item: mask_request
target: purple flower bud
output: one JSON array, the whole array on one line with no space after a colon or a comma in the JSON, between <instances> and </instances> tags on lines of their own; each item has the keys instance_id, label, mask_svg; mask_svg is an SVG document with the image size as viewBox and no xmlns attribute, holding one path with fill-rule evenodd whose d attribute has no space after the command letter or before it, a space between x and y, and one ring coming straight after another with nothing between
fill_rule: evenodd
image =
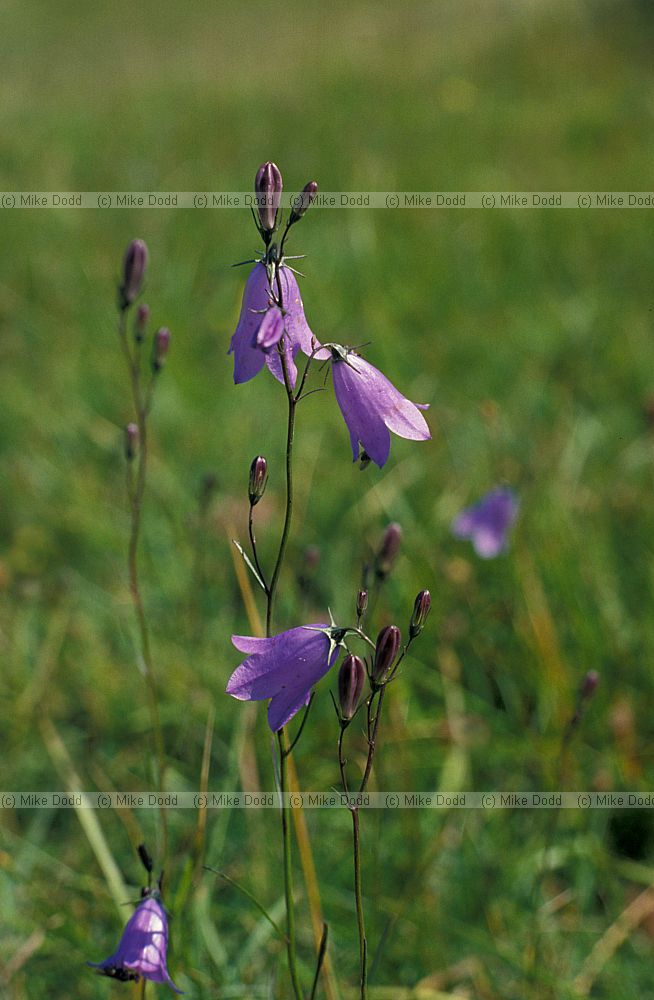
<instances>
[{"instance_id":1,"label":"purple flower bud","mask_svg":"<svg viewBox=\"0 0 654 1000\"><path fill-rule=\"evenodd\" d=\"M368 590L360 590L357 595L356 608L357 618L359 619L363 617L368 607Z\"/></svg>"},{"instance_id":2,"label":"purple flower bud","mask_svg":"<svg viewBox=\"0 0 654 1000\"><path fill-rule=\"evenodd\" d=\"M148 260L148 253L146 244L141 239L135 239L129 245L125 253L123 265L123 280L119 290L121 309L125 309L135 301L141 291Z\"/></svg>"},{"instance_id":3,"label":"purple flower bud","mask_svg":"<svg viewBox=\"0 0 654 1000\"><path fill-rule=\"evenodd\" d=\"M388 575L392 568L400 549L402 537L402 529L399 523L393 521L387 527L375 559L375 572L377 576L382 579Z\"/></svg>"},{"instance_id":4,"label":"purple flower bud","mask_svg":"<svg viewBox=\"0 0 654 1000\"><path fill-rule=\"evenodd\" d=\"M401 642L401 633L399 628L393 624L380 630L377 640L372 675L373 682L380 686L386 681L397 656Z\"/></svg>"},{"instance_id":5,"label":"purple flower bud","mask_svg":"<svg viewBox=\"0 0 654 1000\"><path fill-rule=\"evenodd\" d=\"M138 306L136 316L134 327L134 336L137 343L140 343L144 340L148 321L150 316L150 309L148 305L143 303Z\"/></svg>"},{"instance_id":6,"label":"purple flower bud","mask_svg":"<svg viewBox=\"0 0 654 1000\"><path fill-rule=\"evenodd\" d=\"M136 456L138 450L139 438L139 431L138 426L134 423L129 423L125 428L124 446L125 456L128 461L132 461Z\"/></svg>"},{"instance_id":7,"label":"purple flower bud","mask_svg":"<svg viewBox=\"0 0 654 1000\"><path fill-rule=\"evenodd\" d=\"M289 221L289 225L293 224L299 220L307 211L317 196L318 184L314 181L310 181L305 186L302 192L293 199L293 203L291 215Z\"/></svg>"},{"instance_id":8,"label":"purple flower bud","mask_svg":"<svg viewBox=\"0 0 654 1000\"><path fill-rule=\"evenodd\" d=\"M250 469L248 491L249 501L251 507L255 506L263 496L265 491L268 475L267 460L262 456L258 456L253 459Z\"/></svg>"},{"instance_id":9,"label":"purple flower bud","mask_svg":"<svg viewBox=\"0 0 654 1000\"><path fill-rule=\"evenodd\" d=\"M256 202L261 228L265 233L270 234L275 231L277 215L283 189L282 176L277 166L269 161L261 166L257 172L254 185L256 197Z\"/></svg>"},{"instance_id":10,"label":"purple flower bud","mask_svg":"<svg viewBox=\"0 0 654 1000\"><path fill-rule=\"evenodd\" d=\"M152 362L152 369L156 374L162 369L169 349L171 336L168 328L162 327L156 332L153 343Z\"/></svg>"},{"instance_id":11,"label":"purple flower bud","mask_svg":"<svg viewBox=\"0 0 654 1000\"><path fill-rule=\"evenodd\" d=\"M598 672L594 670L590 670L586 674L582 682L580 689L580 701L587 701L592 698L598 686L600 678Z\"/></svg>"},{"instance_id":12,"label":"purple flower bud","mask_svg":"<svg viewBox=\"0 0 654 1000\"><path fill-rule=\"evenodd\" d=\"M431 607L431 598L429 590L422 590L416 597L410 623L409 632L410 639L416 638L421 632L423 628Z\"/></svg>"},{"instance_id":13,"label":"purple flower bud","mask_svg":"<svg viewBox=\"0 0 654 1000\"><path fill-rule=\"evenodd\" d=\"M356 713L364 686L366 678L365 666L361 658L355 655L349 654L344 660L340 668L338 676L338 688L341 719L349 722Z\"/></svg>"}]
</instances>

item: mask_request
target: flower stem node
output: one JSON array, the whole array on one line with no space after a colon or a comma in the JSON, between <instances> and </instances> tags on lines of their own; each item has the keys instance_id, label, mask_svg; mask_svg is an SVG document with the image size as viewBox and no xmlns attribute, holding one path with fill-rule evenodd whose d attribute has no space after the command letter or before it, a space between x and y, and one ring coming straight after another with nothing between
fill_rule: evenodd
<instances>
[{"instance_id":1,"label":"flower stem node","mask_svg":"<svg viewBox=\"0 0 654 1000\"><path fill-rule=\"evenodd\" d=\"M431 607L431 598L429 590L422 590L416 597L409 627L409 636L411 640L415 639L422 631Z\"/></svg>"},{"instance_id":2,"label":"flower stem node","mask_svg":"<svg viewBox=\"0 0 654 1000\"><path fill-rule=\"evenodd\" d=\"M140 239L135 239L129 245L125 253L123 264L123 279L119 289L119 303L121 310L125 310L136 300L142 288L148 261L148 251L145 242Z\"/></svg>"},{"instance_id":3,"label":"flower stem node","mask_svg":"<svg viewBox=\"0 0 654 1000\"><path fill-rule=\"evenodd\" d=\"M378 687L383 686L390 678L391 671L397 657L401 642L401 631L396 625L390 625L381 630L377 638L375 653L371 677L372 683Z\"/></svg>"},{"instance_id":4,"label":"flower stem node","mask_svg":"<svg viewBox=\"0 0 654 1000\"><path fill-rule=\"evenodd\" d=\"M345 658L339 670L338 681L338 687L341 724L348 723L353 717L358 709L366 678L366 672L364 662L359 656L348 654Z\"/></svg>"},{"instance_id":5,"label":"flower stem node","mask_svg":"<svg viewBox=\"0 0 654 1000\"><path fill-rule=\"evenodd\" d=\"M249 478L248 493L250 506L253 507L258 503L263 496L266 488L268 476L268 469L267 462L264 456L256 456L251 463Z\"/></svg>"}]
</instances>

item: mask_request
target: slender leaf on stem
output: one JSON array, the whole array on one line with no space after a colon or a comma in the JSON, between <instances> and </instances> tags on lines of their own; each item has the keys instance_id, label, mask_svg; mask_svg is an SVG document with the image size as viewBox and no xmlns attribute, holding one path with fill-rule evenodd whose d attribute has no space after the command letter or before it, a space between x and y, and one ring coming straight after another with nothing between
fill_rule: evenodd
<instances>
[{"instance_id":1,"label":"slender leaf on stem","mask_svg":"<svg viewBox=\"0 0 654 1000\"><path fill-rule=\"evenodd\" d=\"M267 593L267 588L261 576L241 545L233 538L233 543L237 550L252 573L257 582L264 592Z\"/></svg>"},{"instance_id":2,"label":"slender leaf on stem","mask_svg":"<svg viewBox=\"0 0 654 1000\"><path fill-rule=\"evenodd\" d=\"M263 905L251 892L242 885L234 880L224 872L205 864L204 869L217 875L234 887L250 900L253 904L268 921L282 941L286 942L287 938L283 931L270 915Z\"/></svg>"}]
</instances>

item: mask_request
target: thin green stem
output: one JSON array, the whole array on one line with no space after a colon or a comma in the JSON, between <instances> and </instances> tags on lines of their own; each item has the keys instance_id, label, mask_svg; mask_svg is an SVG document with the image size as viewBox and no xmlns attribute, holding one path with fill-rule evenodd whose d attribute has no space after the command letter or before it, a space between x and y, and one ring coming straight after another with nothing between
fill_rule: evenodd
<instances>
[{"instance_id":1,"label":"thin green stem","mask_svg":"<svg viewBox=\"0 0 654 1000\"><path fill-rule=\"evenodd\" d=\"M297 965L295 930L295 918L293 894L293 881L291 847L291 814L290 807L286 801L286 794L288 790L287 754L287 743L285 730L283 728L277 732L280 764L280 788L282 799L282 823L283 857L286 915L287 954L290 976L296 1000L302 1000L303 996Z\"/></svg>"},{"instance_id":2,"label":"thin green stem","mask_svg":"<svg viewBox=\"0 0 654 1000\"><path fill-rule=\"evenodd\" d=\"M371 696L368 707L368 752L365 770L359 789L360 794L364 792L371 773L374 756L376 748L376 741L386 687L384 684L379 691L377 706L374 718L372 720L372 702L375 694Z\"/></svg>"},{"instance_id":3,"label":"thin green stem","mask_svg":"<svg viewBox=\"0 0 654 1000\"><path fill-rule=\"evenodd\" d=\"M288 788L288 778L287 761L289 750L285 731L283 727L277 732L279 753L282 829L283 862L286 914L287 940L287 957L291 981L296 1000L304 1000L298 973L294 910L290 808L285 799ZM286 450L286 503L284 521L277 558L266 594L267 599L266 614L266 635L270 637L273 630L274 604L291 526L293 507L293 450L296 402L291 383L283 342L280 351L280 357L288 403ZM281 284L277 275L279 303L282 306Z\"/></svg>"},{"instance_id":4,"label":"thin green stem","mask_svg":"<svg viewBox=\"0 0 654 1000\"><path fill-rule=\"evenodd\" d=\"M359 809L355 806L351 811L353 823L353 845L354 879L356 911L359 941L360 965L360 994L361 1000L367 1000L367 944L365 930L365 923L363 903L360 844Z\"/></svg>"},{"instance_id":5,"label":"thin green stem","mask_svg":"<svg viewBox=\"0 0 654 1000\"><path fill-rule=\"evenodd\" d=\"M259 560L257 548L256 537L254 531L254 527L253 516L254 506L250 503L248 519L248 531L254 563L255 567L264 586L264 591L267 596L269 590L263 570Z\"/></svg>"},{"instance_id":6,"label":"thin green stem","mask_svg":"<svg viewBox=\"0 0 654 1000\"><path fill-rule=\"evenodd\" d=\"M130 592L137 622L140 644L141 660L153 737L156 766L156 782L159 793L163 793L165 769L165 747L159 710L157 685L151 652L149 630L139 582L138 559L143 504L146 482L148 448L147 429L147 417L151 399L151 383L145 400L142 395L139 345L132 352L127 337L127 309L120 311L119 335L128 366L135 412L139 435L136 477L128 466L128 491L131 519L127 558ZM160 812L162 838L161 857L163 866L166 860L168 841L168 831L166 810L162 805Z\"/></svg>"},{"instance_id":7,"label":"thin green stem","mask_svg":"<svg viewBox=\"0 0 654 1000\"><path fill-rule=\"evenodd\" d=\"M278 554L268 589L268 595L266 617L266 633L270 636L272 629L274 607L280 574L284 559L291 526L293 509L293 467L292 463L294 436L296 403L290 383L285 353L282 349L280 354L287 392L288 402L287 434L286 447L286 505L284 522Z\"/></svg>"}]
</instances>

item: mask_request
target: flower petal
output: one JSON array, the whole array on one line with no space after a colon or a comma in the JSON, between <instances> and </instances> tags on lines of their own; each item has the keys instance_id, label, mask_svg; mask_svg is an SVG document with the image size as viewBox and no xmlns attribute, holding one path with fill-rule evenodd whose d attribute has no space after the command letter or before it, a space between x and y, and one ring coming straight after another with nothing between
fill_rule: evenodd
<instances>
[{"instance_id":1,"label":"flower petal","mask_svg":"<svg viewBox=\"0 0 654 1000\"><path fill-rule=\"evenodd\" d=\"M270 304L271 295L266 268L262 263L257 263L250 273L245 286L239 320L230 344L229 353L234 353L234 383L239 384L245 382L254 377L263 367L265 356L261 350L254 346L257 333L262 321L263 312Z\"/></svg>"},{"instance_id":2,"label":"flower petal","mask_svg":"<svg viewBox=\"0 0 654 1000\"><path fill-rule=\"evenodd\" d=\"M286 330L296 351L301 349L307 356L312 353L314 342L318 343L307 322L298 284L294 274L288 267L281 267L280 272L280 280L282 288L282 304L286 313L285 320Z\"/></svg>"},{"instance_id":3,"label":"flower petal","mask_svg":"<svg viewBox=\"0 0 654 1000\"><path fill-rule=\"evenodd\" d=\"M349 431L354 462L359 456L359 442L373 461L381 468L387 460L390 452L390 434L382 418L375 407L370 405L366 394L365 383L362 393L362 384L358 380L358 372L350 367L349 361L334 361L332 371L335 394L340 409ZM356 363L362 359L355 358Z\"/></svg>"},{"instance_id":4,"label":"flower petal","mask_svg":"<svg viewBox=\"0 0 654 1000\"><path fill-rule=\"evenodd\" d=\"M276 732L289 722L292 717L304 706L309 703L312 685L307 688L303 686L296 688L285 688L272 698L268 710L268 723L272 732Z\"/></svg>"}]
</instances>

